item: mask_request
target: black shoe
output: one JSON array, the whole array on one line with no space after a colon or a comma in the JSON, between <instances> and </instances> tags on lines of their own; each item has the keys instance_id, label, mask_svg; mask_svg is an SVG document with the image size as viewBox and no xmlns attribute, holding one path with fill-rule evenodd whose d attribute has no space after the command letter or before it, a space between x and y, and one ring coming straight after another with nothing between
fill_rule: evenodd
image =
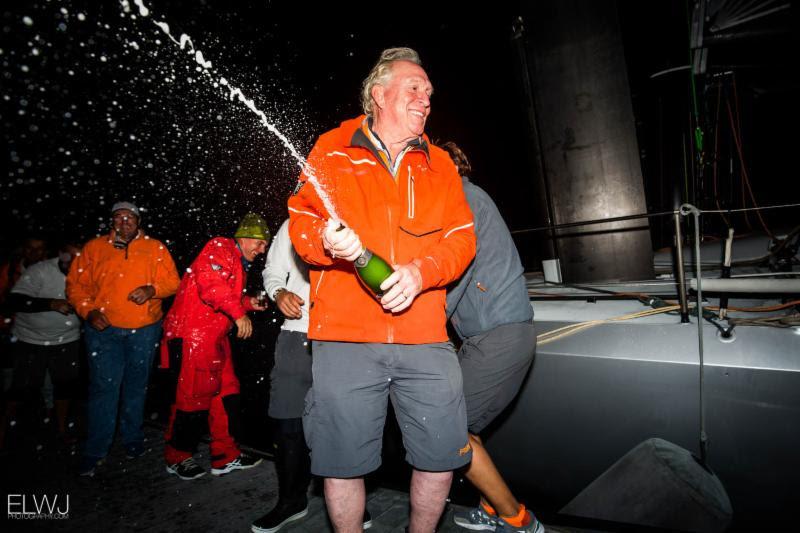
<instances>
[{"instance_id":1,"label":"black shoe","mask_svg":"<svg viewBox=\"0 0 800 533\"><path fill-rule=\"evenodd\" d=\"M291 503L285 503L279 501L275 508L265 515L254 522L251 527L252 533L273 533L277 532L290 523L305 517L308 513L308 506L307 502Z\"/></svg>"},{"instance_id":2,"label":"black shoe","mask_svg":"<svg viewBox=\"0 0 800 533\"><path fill-rule=\"evenodd\" d=\"M180 479L187 480L193 480L205 475L206 471L194 462L194 457L190 457L181 462L167 466L166 470L168 473L177 475Z\"/></svg>"},{"instance_id":3,"label":"black shoe","mask_svg":"<svg viewBox=\"0 0 800 533\"><path fill-rule=\"evenodd\" d=\"M226 474L235 470L242 470L251 468L261 463L263 459L254 457L242 452L237 458L220 468L212 468L211 473L218 476Z\"/></svg>"},{"instance_id":4,"label":"black shoe","mask_svg":"<svg viewBox=\"0 0 800 533\"><path fill-rule=\"evenodd\" d=\"M371 516L368 510L365 508L364 514L363 517L363 527L362 525L363 530L366 530L371 528L373 524Z\"/></svg>"}]
</instances>

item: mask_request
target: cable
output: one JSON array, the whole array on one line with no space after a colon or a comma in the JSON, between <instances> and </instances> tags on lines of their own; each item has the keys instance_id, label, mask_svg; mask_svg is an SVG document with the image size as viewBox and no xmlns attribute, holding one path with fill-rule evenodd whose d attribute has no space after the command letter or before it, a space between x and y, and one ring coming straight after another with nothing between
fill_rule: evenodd
<instances>
[{"instance_id":1,"label":"cable","mask_svg":"<svg viewBox=\"0 0 800 533\"><path fill-rule=\"evenodd\" d=\"M735 307L729 306L728 311L747 312L772 312L800 305L800 300L793 300L793 301L778 305L773 306L755 307ZM714 310L718 310L720 307L712 306L707 306L706 309Z\"/></svg>"},{"instance_id":2,"label":"cable","mask_svg":"<svg viewBox=\"0 0 800 533\"><path fill-rule=\"evenodd\" d=\"M580 331L604 324L615 322L635 319L669 312L679 310L679 305L656 308L610 318L594 320L573 324L552 330L537 336L537 344L542 345L574 334Z\"/></svg>"},{"instance_id":3,"label":"cable","mask_svg":"<svg viewBox=\"0 0 800 533\"><path fill-rule=\"evenodd\" d=\"M784 328L796 327L800 327L800 314L795 313L795 314L776 317L752 318L729 318L729 323L735 326L760 326Z\"/></svg>"},{"instance_id":4,"label":"cable","mask_svg":"<svg viewBox=\"0 0 800 533\"><path fill-rule=\"evenodd\" d=\"M721 101L722 83L718 82L717 85L717 100L714 131L714 153L712 171L712 179L715 203L718 209L722 211L719 199L718 190L718 169L719 147L719 113ZM724 213L720 214L726 226L730 227L732 225Z\"/></svg>"},{"instance_id":5,"label":"cable","mask_svg":"<svg viewBox=\"0 0 800 533\"><path fill-rule=\"evenodd\" d=\"M726 105L733 133L734 143L738 153L741 166L742 177L750 197L754 206L758 207L749 179L745 164L741 142L740 132L734 123L733 113L730 105L730 101L726 101ZM774 238L774 236L761 215L760 210L756 212L762 227L771 238Z\"/></svg>"}]
</instances>

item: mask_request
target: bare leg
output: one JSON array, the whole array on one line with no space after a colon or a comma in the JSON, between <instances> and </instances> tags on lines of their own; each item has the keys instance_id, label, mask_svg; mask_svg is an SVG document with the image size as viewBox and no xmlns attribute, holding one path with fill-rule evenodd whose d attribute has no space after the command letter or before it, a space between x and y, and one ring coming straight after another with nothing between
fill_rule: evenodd
<instances>
[{"instance_id":1,"label":"bare leg","mask_svg":"<svg viewBox=\"0 0 800 533\"><path fill-rule=\"evenodd\" d=\"M324 483L325 497L328 513L336 533L360 533L362 530L365 505L365 487L363 478L342 479L338 478L325 478Z\"/></svg>"},{"instance_id":2,"label":"bare leg","mask_svg":"<svg viewBox=\"0 0 800 533\"><path fill-rule=\"evenodd\" d=\"M466 467L465 476L480 491L483 500L488 502L501 516L515 516L519 511L519 503L515 498L494 465L480 438L470 433L469 440L472 450L472 462Z\"/></svg>"},{"instance_id":3,"label":"bare leg","mask_svg":"<svg viewBox=\"0 0 800 533\"><path fill-rule=\"evenodd\" d=\"M452 479L452 471L442 472L425 472L414 469L412 476L410 494L411 512L409 528L409 533L433 533L445 506Z\"/></svg>"}]
</instances>

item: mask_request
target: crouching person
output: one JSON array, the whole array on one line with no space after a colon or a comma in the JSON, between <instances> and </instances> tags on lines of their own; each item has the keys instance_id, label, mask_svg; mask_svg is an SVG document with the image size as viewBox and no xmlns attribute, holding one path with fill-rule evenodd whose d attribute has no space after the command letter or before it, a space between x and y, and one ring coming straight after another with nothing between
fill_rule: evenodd
<instances>
[{"instance_id":1,"label":"crouching person","mask_svg":"<svg viewBox=\"0 0 800 533\"><path fill-rule=\"evenodd\" d=\"M238 338L248 338L252 332L252 324L246 313L251 310L263 310L254 297L245 297L246 273L254 259L265 252L270 236L266 223L260 216L250 213L244 217L233 238L215 237L208 242L183 276L174 304L165 318L161 357L161 368L168 368L176 380L176 392L166 435L165 458L168 472L186 480L195 479L205 474L205 470L194 462L193 454L207 422L210 433L211 474L219 475L256 466L261 460L241 452L236 441L239 421L239 382L234 372L228 335L235 323Z\"/></svg>"}]
</instances>

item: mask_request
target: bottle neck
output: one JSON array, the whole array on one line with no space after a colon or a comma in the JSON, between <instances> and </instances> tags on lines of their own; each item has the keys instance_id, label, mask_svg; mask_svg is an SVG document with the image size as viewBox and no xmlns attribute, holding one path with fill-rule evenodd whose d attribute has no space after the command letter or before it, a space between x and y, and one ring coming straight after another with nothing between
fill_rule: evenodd
<instances>
[{"instance_id":1,"label":"bottle neck","mask_svg":"<svg viewBox=\"0 0 800 533\"><path fill-rule=\"evenodd\" d=\"M358 258L353 262L357 268L363 268L368 264L371 259L373 254L368 248L362 247L362 251Z\"/></svg>"}]
</instances>

